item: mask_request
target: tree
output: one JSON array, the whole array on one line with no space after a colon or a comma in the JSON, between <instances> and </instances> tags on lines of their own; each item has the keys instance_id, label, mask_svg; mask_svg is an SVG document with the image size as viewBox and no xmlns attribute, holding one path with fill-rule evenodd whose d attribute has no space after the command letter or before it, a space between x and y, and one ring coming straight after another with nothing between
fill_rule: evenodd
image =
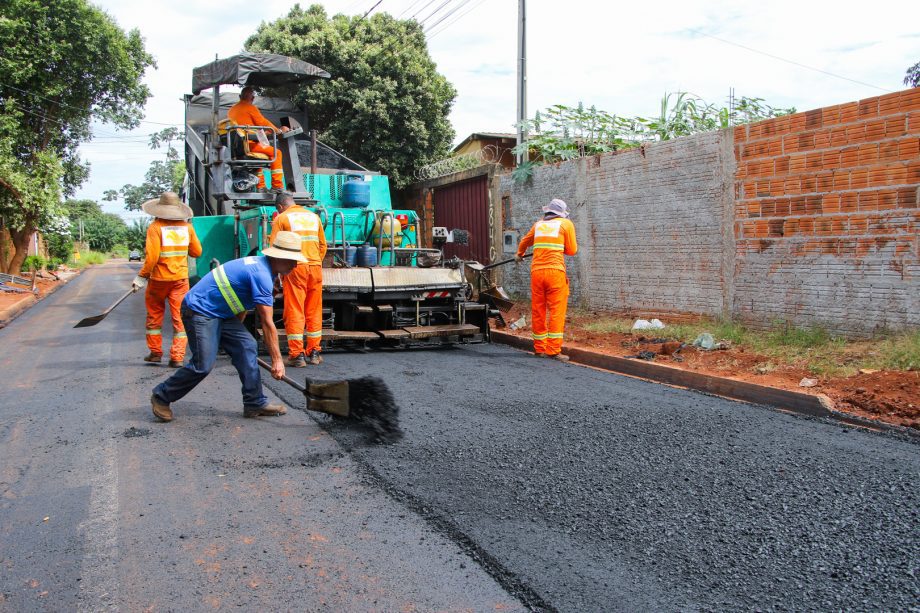
<instances>
[{"instance_id":1,"label":"tree","mask_svg":"<svg viewBox=\"0 0 920 613\"><path fill-rule=\"evenodd\" d=\"M185 163L179 159L179 153L172 143L185 140L184 133L173 126L151 135L149 143L151 149L157 149L165 145L167 149L165 161L156 160L151 163L145 176L145 182L139 185L126 184L118 190L105 190L103 199L107 201L122 199L127 210L141 210L142 202L159 197L163 192L170 191L178 193L181 189L185 174Z\"/></svg>"},{"instance_id":2,"label":"tree","mask_svg":"<svg viewBox=\"0 0 920 613\"><path fill-rule=\"evenodd\" d=\"M920 61L907 69L906 74L903 80L904 85L911 87L920 87Z\"/></svg>"},{"instance_id":3,"label":"tree","mask_svg":"<svg viewBox=\"0 0 920 613\"><path fill-rule=\"evenodd\" d=\"M246 42L246 49L256 52L270 52L299 58L325 69L332 75L332 79L320 79L293 93L294 101L307 107L312 128L321 132L323 141L364 165L389 175L391 183L398 188L409 184L414 169L443 157L449 150L455 132L447 119L457 91L437 70L429 55L422 26L413 20L398 20L385 13L378 13L367 19L337 15L330 18L319 4L305 10L296 4L287 16L261 26Z\"/></svg>"},{"instance_id":4,"label":"tree","mask_svg":"<svg viewBox=\"0 0 920 613\"><path fill-rule=\"evenodd\" d=\"M136 127L150 91L141 81L145 70L154 64L137 30L125 34L109 15L84 0L4 0L0 28L3 51L0 55L0 112L4 119L2 153L4 183L0 183L0 214L6 217L13 240L13 253L2 262L4 271L19 271L30 238L46 217L57 212L62 194L69 195L87 178L89 167L79 158L78 145L92 138L91 121L96 120L126 129Z\"/></svg>"},{"instance_id":5,"label":"tree","mask_svg":"<svg viewBox=\"0 0 920 613\"><path fill-rule=\"evenodd\" d=\"M90 218L84 224L84 236L91 249L102 252L108 252L117 244L123 240L127 227L123 219L114 213L104 213Z\"/></svg>"},{"instance_id":6,"label":"tree","mask_svg":"<svg viewBox=\"0 0 920 613\"><path fill-rule=\"evenodd\" d=\"M150 221L149 219L136 219L126 230L123 237L125 243L129 249L141 251L145 250L146 244L146 236Z\"/></svg>"}]
</instances>

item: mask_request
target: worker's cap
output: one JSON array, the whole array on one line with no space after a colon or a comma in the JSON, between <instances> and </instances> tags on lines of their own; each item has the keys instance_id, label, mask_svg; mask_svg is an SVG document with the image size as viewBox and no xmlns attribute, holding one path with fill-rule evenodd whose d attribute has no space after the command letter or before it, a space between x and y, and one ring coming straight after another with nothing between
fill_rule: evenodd
<instances>
[{"instance_id":1,"label":"worker's cap","mask_svg":"<svg viewBox=\"0 0 920 613\"><path fill-rule=\"evenodd\" d=\"M567 204L561 199L552 199L547 206L542 207L542 211L546 214L552 214L560 217L567 218L569 215Z\"/></svg>"},{"instance_id":2,"label":"worker's cap","mask_svg":"<svg viewBox=\"0 0 920 613\"><path fill-rule=\"evenodd\" d=\"M172 192L165 192L157 199L152 199L147 201L142 204L142 210L148 214L154 217L167 220L186 220L193 217L192 209L181 201L176 193Z\"/></svg>"},{"instance_id":3,"label":"worker's cap","mask_svg":"<svg viewBox=\"0 0 920 613\"><path fill-rule=\"evenodd\" d=\"M298 234L290 231L279 231L276 236L270 247L263 249L263 255L275 258L293 260L300 263L306 263L308 260L303 256L301 248L302 240Z\"/></svg>"}]
</instances>

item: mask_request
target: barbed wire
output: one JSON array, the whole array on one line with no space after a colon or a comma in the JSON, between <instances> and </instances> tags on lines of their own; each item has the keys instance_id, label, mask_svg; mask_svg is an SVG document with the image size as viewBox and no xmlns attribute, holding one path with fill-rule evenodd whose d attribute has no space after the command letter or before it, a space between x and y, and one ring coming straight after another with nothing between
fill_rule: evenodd
<instances>
[{"instance_id":1,"label":"barbed wire","mask_svg":"<svg viewBox=\"0 0 920 613\"><path fill-rule=\"evenodd\" d=\"M476 151L443 159L418 168L413 174L414 178L421 181L434 179L443 176L475 168L486 164L498 162L506 150L494 145L488 145Z\"/></svg>"}]
</instances>

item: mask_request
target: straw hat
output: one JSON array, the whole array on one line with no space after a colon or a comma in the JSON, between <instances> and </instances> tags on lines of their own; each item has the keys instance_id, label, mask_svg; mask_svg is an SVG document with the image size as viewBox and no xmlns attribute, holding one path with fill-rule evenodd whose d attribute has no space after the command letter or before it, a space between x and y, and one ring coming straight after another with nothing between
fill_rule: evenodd
<instances>
[{"instance_id":1,"label":"straw hat","mask_svg":"<svg viewBox=\"0 0 920 613\"><path fill-rule=\"evenodd\" d=\"M279 231L276 236L274 241L271 246L262 250L263 255L275 258L293 260L300 263L307 263L308 261L303 255L301 250L302 240L298 234L290 231Z\"/></svg>"},{"instance_id":2,"label":"straw hat","mask_svg":"<svg viewBox=\"0 0 920 613\"><path fill-rule=\"evenodd\" d=\"M169 220L186 220L194 216L190 207L185 204L181 201L176 193L172 192L164 192L159 198L146 201L142 205L143 211L152 216L157 218Z\"/></svg>"},{"instance_id":3,"label":"straw hat","mask_svg":"<svg viewBox=\"0 0 920 613\"><path fill-rule=\"evenodd\" d=\"M542 211L546 214L552 214L566 219L569 215L567 204L562 199L552 199L548 205L542 207Z\"/></svg>"}]
</instances>

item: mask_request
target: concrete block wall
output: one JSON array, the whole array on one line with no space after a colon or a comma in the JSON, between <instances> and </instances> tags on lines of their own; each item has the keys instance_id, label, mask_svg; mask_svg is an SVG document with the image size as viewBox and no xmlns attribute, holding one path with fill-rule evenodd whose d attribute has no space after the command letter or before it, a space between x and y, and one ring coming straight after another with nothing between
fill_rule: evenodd
<instances>
[{"instance_id":1,"label":"concrete block wall","mask_svg":"<svg viewBox=\"0 0 920 613\"><path fill-rule=\"evenodd\" d=\"M731 304L731 274L733 246L731 232L733 159L731 132L723 131L644 146L638 149L538 168L531 182L519 186L506 176L501 188L511 196L512 224L523 235L540 215L540 207L555 196L569 203L579 242L579 255L569 259L568 266L572 296L570 303L590 308L656 315L678 312L716 316L727 315ZM506 289L526 295L530 289L526 265L507 270L504 282Z\"/></svg>"},{"instance_id":2,"label":"concrete block wall","mask_svg":"<svg viewBox=\"0 0 920 613\"><path fill-rule=\"evenodd\" d=\"M920 193L920 87L869 99L801 113L734 128L734 138L737 173L735 183L735 224L736 251L733 316L749 325L765 327L782 320L798 326L821 325L835 332L860 335L883 329L901 329L920 325Z\"/></svg>"}]
</instances>

